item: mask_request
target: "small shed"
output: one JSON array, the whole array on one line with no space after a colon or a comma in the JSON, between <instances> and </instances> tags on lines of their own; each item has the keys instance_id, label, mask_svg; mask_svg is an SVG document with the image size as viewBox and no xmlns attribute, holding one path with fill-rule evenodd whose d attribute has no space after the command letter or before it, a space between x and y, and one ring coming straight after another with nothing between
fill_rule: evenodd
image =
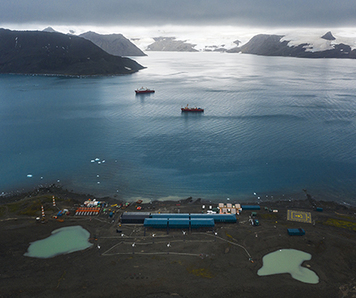
<instances>
[{"instance_id":1,"label":"small shed","mask_svg":"<svg viewBox=\"0 0 356 298\"><path fill-rule=\"evenodd\" d=\"M300 236L305 235L305 233L304 229L300 228L296 229L287 229L289 235L292 236Z\"/></svg>"}]
</instances>

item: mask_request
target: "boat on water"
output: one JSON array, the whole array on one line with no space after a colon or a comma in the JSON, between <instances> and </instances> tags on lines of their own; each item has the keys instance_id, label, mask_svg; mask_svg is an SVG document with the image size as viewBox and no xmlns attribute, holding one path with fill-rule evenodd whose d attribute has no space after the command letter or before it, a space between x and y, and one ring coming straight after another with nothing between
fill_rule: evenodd
<instances>
[{"instance_id":1,"label":"boat on water","mask_svg":"<svg viewBox=\"0 0 356 298\"><path fill-rule=\"evenodd\" d=\"M138 94L154 93L155 91L155 90L144 87L142 87L140 88L135 90L135 93Z\"/></svg>"},{"instance_id":2,"label":"boat on water","mask_svg":"<svg viewBox=\"0 0 356 298\"><path fill-rule=\"evenodd\" d=\"M204 109L196 107L190 108L188 105L188 103L186 107L182 107L181 110L183 112L204 112Z\"/></svg>"}]
</instances>

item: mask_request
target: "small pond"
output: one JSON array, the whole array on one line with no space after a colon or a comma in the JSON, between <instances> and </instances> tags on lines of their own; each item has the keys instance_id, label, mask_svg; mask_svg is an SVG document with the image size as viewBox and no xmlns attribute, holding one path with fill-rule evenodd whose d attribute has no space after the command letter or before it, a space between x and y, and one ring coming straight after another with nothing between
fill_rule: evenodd
<instances>
[{"instance_id":1,"label":"small pond","mask_svg":"<svg viewBox=\"0 0 356 298\"><path fill-rule=\"evenodd\" d=\"M305 283L316 284L319 282L319 278L314 271L313 271L300 265L305 261L311 259L311 255L302 251L297 250L293 249L282 249L268 254L263 257L263 267L256 273L261 276L276 274L289 273L295 279Z\"/></svg>"},{"instance_id":2,"label":"small pond","mask_svg":"<svg viewBox=\"0 0 356 298\"><path fill-rule=\"evenodd\" d=\"M33 242L30 245L27 252L23 255L25 256L39 258L50 258L61 254L65 254L86 249L92 245L89 240L90 233L81 226L72 226L70 227L64 227L53 231L51 236L47 238Z\"/></svg>"}]
</instances>

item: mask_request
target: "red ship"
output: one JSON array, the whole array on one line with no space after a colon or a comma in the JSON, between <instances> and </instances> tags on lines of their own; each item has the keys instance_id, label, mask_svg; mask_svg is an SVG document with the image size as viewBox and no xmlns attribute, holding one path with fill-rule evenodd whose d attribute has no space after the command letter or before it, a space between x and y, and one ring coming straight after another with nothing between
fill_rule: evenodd
<instances>
[{"instance_id":1,"label":"red ship","mask_svg":"<svg viewBox=\"0 0 356 298\"><path fill-rule=\"evenodd\" d=\"M187 106L183 108L181 108L181 111L184 112L204 112L204 109L195 107L193 108L189 108L187 103Z\"/></svg>"},{"instance_id":2,"label":"red ship","mask_svg":"<svg viewBox=\"0 0 356 298\"><path fill-rule=\"evenodd\" d=\"M141 94L150 93L154 93L155 91L155 90L142 87L140 88L135 90L136 94Z\"/></svg>"}]
</instances>

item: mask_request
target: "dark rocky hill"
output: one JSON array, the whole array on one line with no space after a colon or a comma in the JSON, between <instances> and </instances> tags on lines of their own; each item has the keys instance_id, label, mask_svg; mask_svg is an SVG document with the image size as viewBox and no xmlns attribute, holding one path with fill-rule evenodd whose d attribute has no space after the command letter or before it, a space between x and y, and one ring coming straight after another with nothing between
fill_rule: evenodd
<instances>
[{"instance_id":1,"label":"dark rocky hill","mask_svg":"<svg viewBox=\"0 0 356 298\"><path fill-rule=\"evenodd\" d=\"M101 48L108 53L113 55L120 56L146 56L146 54L142 51L135 45L121 34L114 34L104 35L89 31L80 35L79 36L89 40Z\"/></svg>"},{"instance_id":2,"label":"dark rocky hill","mask_svg":"<svg viewBox=\"0 0 356 298\"><path fill-rule=\"evenodd\" d=\"M356 58L356 50L352 50L350 46L342 43L334 44L332 49L320 51L309 51L310 45L307 43L300 44L296 46L288 46L289 40L282 40L283 35L272 35L260 34L255 36L248 42L242 46L228 51L229 52L237 52L268 56L285 56L309 58ZM330 32L328 32L320 38L330 41L335 39Z\"/></svg>"},{"instance_id":3,"label":"dark rocky hill","mask_svg":"<svg viewBox=\"0 0 356 298\"><path fill-rule=\"evenodd\" d=\"M95 45L90 41L80 37L62 34L55 32L31 31L12 31L4 29L0 29L0 73L42 74L61 75L108 75L129 74L145 68L132 59L111 55Z\"/></svg>"}]
</instances>

